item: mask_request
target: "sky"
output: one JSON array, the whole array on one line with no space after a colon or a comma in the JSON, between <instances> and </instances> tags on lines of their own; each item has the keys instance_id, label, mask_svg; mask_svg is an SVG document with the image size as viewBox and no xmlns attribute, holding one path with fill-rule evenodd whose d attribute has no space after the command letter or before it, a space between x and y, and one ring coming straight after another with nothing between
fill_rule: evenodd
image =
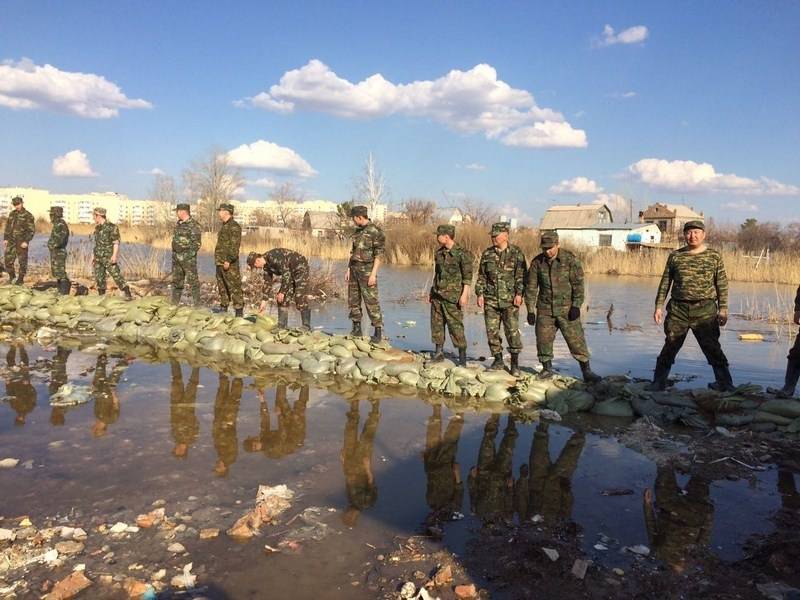
<instances>
[{"instance_id":1,"label":"sky","mask_svg":"<svg viewBox=\"0 0 800 600\"><path fill-rule=\"evenodd\" d=\"M800 3L787 1L669 2L219 2L48 2L5 0L0 11L0 186L35 186L62 192L115 191L140 199L148 196L156 172L177 177L193 160L223 151L248 181L240 198L267 199L275 186L292 181L309 198L348 201L370 152L385 179L394 206L409 198L430 198L445 207L469 198L497 206L504 214L536 222L551 204L605 202L618 210L631 205L636 212L654 201L686 204L722 222L795 220L800 200Z\"/></svg>"}]
</instances>

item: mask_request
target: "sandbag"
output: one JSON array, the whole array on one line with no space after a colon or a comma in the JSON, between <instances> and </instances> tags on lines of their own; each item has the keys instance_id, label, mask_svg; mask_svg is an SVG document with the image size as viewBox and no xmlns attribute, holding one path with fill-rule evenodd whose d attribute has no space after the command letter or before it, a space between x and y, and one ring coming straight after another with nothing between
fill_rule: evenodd
<instances>
[{"instance_id":1,"label":"sandbag","mask_svg":"<svg viewBox=\"0 0 800 600\"><path fill-rule=\"evenodd\" d=\"M391 362L385 366L384 370L388 375L398 377L403 373L413 373L419 376L420 364L415 362L411 362L407 363L403 362Z\"/></svg>"},{"instance_id":2,"label":"sandbag","mask_svg":"<svg viewBox=\"0 0 800 600\"><path fill-rule=\"evenodd\" d=\"M477 374L477 379L482 382L487 384L500 383L510 387L516 385L517 380L515 377L504 371L498 370L486 370Z\"/></svg>"},{"instance_id":3,"label":"sandbag","mask_svg":"<svg viewBox=\"0 0 800 600\"><path fill-rule=\"evenodd\" d=\"M511 394L507 386L502 383L492 383L487 385L484 396L484 400L488 402L503 402L512 395Z\"/></svg>"},{"instance_id":4,"label":"sandbag","mask_svg":"<svg viewBox=\"0 0 800 600\"><path fill-rule=\"evenodd\" d=\"M800 401L788 399L773 399L765 402L760 405L759 410L770 413L793 419L800 417Z\"/></svg>"},{"instance_id":5,"label":"sandbag","mask_svg":"<svg viewBox=\"0 0 800 600\"><path fill-rule=\"evenodd\" d=\"M419 374L413 371L405 371L398 374L397 377L401 383L407 385L416 386L420 378Z\"/></svg>"},{"instance_id":6,"label":"sandbag","mask_svg":"<svg viewBox=\"0 0 800 600\"><path fill-rule=\"evenodd\" d=\"M332 365L330 363L322 362L312 357L309 357L302 361L300 366L301 370L307 373L315 375L327 373L329 372Z\"/></svg>"},{"instance_id":7,"label":"sandbag","mask_svg":"<svg viewBox=\"0 0 800 600\"><path fill-rule=\"evenodd\" d=\"M362 358L357 360L357 365L362 374L366 377L373 377L377 376L378 372L385 368L386 364L384 362L369 358Z\"/></svg>"},{"instance_id":8,"label":"sandbag","mask_svg":"<svg viewBox=\"0 0 800 600\"><path fill-rule=\"evenodd\" d=\"M760 410L755 412L753 415L753 423L772 423L778 425L788 425L792 423L793 419L784 416L769 412Z\"/></svg>"},{"instance_id":9,"label":"sandbag","mask_svg":"<svg viewBox=\"0 0 800 600\"><path fill-rule=\"evenodd\" d=\"M354 358L345 358L338 361L336 368L336 373L341 376L345 376L349 375L352 370L356 367L357 360Z\"/></svg>"},{"instance_id":10,"label":"sandbag","mask_svg":"<svg viewBox=\"0 0 800 600\"><path fill-rule=\"evenodd\" d=\"M300 350L301 350L301 345L290 343L286 344L278 342L265 342L261 345L261 349L264 354L291 354Z\"/></svg>"},{"instance_id":11,"label":"sandbag","mask_svg":"<svg viewBox=\"0 0 800 600\"><path fill-rule=\"evenodd\" d=\"M352 351L348 349L342 345L331 345L329 351L332 356L340 358L345 358L352 357Z\"/></svg>"},{"instance_id":12,"label":"sandbag","mask_svg":"<svg viewBox=\"0 0 800 600\"><path fill-rule=\"evenodd\" d=\"M616 399L612 399L595 403L591 410L592 413L597 415L617 417L633 417L634 413L630 402Z\"/></svg>"}]
</instances>

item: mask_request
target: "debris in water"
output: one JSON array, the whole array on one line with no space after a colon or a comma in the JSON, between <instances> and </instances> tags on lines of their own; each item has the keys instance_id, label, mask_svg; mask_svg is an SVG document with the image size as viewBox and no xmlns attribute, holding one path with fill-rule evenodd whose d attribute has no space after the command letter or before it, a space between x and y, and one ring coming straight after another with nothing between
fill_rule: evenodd
<instances>
[{"instance_id":1,"label":"debris in water","mask_svg":"<svg viewBox=\"0 0 800 600\"><path fill-rule=\"evenodd\" d=\"M89 402L91 396L92 388L89 386L66 383L61 386L56 393L50 397L50 405L56 407L66 407L78 405Z\"/></svg>"}]
</instances>

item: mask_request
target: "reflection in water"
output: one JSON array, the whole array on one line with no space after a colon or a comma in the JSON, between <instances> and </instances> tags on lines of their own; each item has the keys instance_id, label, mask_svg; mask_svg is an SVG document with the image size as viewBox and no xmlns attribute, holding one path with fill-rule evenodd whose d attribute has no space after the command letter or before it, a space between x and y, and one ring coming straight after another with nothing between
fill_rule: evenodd
<instances>
[{"instance_id":1,"label":"reflection in water","mask_svg":"<svg viewBox=\"0 0 800 600\"><path fill-rule=\"evenodd\" d=\"M59 346L55 354L52 359L50 369L50 381L48 385L48 392L50 397L58 391L60 387L68 382L67 367L67 362L72 350ZM67 408L56 406L51 408L50 423L55 426L59 426L64 425Z\"/></svg>"},{"instance_id":2,"label":"reflection in water","mask_svg":"<svg viewBox=\"0 0 800 600\"><path fill-rule=\"evenodd\" d=\"M8 376L6 382L6 395L10 397L9 404L16 414L15 425L21 426L25 424L27 415L35 408L37 399L36 391L31 382L29 367L29 359L27 351L24 347L12 345L7 352L6 360L8 368ZM19 364L17 364L17 353L19 357Z\"/></svg>"},{"instance_id":3,"label":"reflection in water","mask_svg":"<svg viewBox=\"0 0 800 600\"><path fill-rule=\"evenodd\" d=\"M514 419L509 413L507 423L498 451L495 447L495 440L499 432L500 414L492 414L485 425L483 437L480 446L477 465L472 467L469 474L468 483L471 508L473 513L484 519L490 520L496 517L511 517L513 513L513 495L514 485L512 467L514 446L518 435Z\"/></svg>"},{"instance_id":4,"label":"reflection in water","mask_svg":"<svg viewBox=\"0 0 800 600\"><path fill-rule=\"evenodd\" d=\"M122 375L131 362L126 358L120 359L109 374L107 373L108 359L107 354L103 353L97 357L95 370L92 385L92 395L94 402L95 423L93 427L93 436L102 438L107 432L108 426L116 423L120 414L120 404L116 389Z\"/></svg>"},{"instance_id":5,"label":"reflection in water","mask_svg":"<svg viewBox=\"0 0 800 600\"><path fill-rule=\"evenodd\" d=\"M800 510L800 494L797 489L794 473L784 468L778 470L777 488L781 499L781 509L791 514Z\"/></svg>"},{"instance_id":6,"label":"reflection in water","mask_svg":"<svg viewBox=\"0 0 800 600\"><path fill-rule=\"evenodd\" d=\"M199 381L199 367L193 367L188 381L184 388L182 369L179 362L171 359L171 381L170 410L171 430L174 443L173 455L177 458L187 458L189 447L196 442L199 432L199 423L196 413L196 400Z\"/></svg>"},{"instance_id":7,"label":"reflection in water","mask_svg":"<svg viewBox=\"0 0 800 600\"><path fill-rule=\"evenodd\" d=\"M451 417L443 436L441 432L442 424L441 405L433 405L433 415L427 420L426 447L423 455L424 467L427 478L426 500L431 510L429 522L452 519L453 514L461 512L463 500L463 483L461 478L460 467L456 460L459 439L464 425L463 415L459 413Z\"/></svg>"},{"instance_id":8,"label":"reflection in water","mask_svg":"<svg viewBox=\"0 0 800 600\"><path fill-rule=\"evenodd\" d=\"M644 516L651 547L656 557L663 561L679 574L685 570L687 555L694 548L708 545L711 539L714 517L714 507L709 496L709 481L699 475L693 475L683 490L678 484L675 471L672 467L658 466L655 485L655 507L652 492L649 488L644 493Z\"/></svg>"},{"instance_id":9,"label":"reflection in water","mask_svg":"<svg viewBox=\"0 0 800 600\"><path fill-rule=\"evenodd\" d=\"M309 399L309 385L301 385L298 398L291 407L287 397L287 383L278 383L276 387L274 412L277 417L276 430L271 430L271 417L263 386L257 390L260 401L260 435L246 439L243 446L247 452L263 452L268 458L281 458L292 454L304 445L306 432L306 409Z\"/></svg>"},{"instance_id":10,"label":"reflection in water","mask_svg":"<svg viewBox=\"0 0 800 600\"><path fill-rule=\"evenodd\" d=\"M371 465L373 450L373 446L380 416L379 399L370 399L370 410L359 437L358 428L360 418L359 403L358 399L352 399L348 410L344 434L344 440L341 457L345 479L346 491L349 505L342 517L343 522L349 527L355 526L360 512L373 506L377 500L378 492Z\"/></svg>"},{"instance_id":11,"label":"reflection in water","mask_svg":"<svg viewBox=\"0 0 800 600\"><path fill-rule=\"evenodd\" d=\"M215 400L212 433L213 441L218 457L214 470L217 475L221 477L227 476L229 469L236 460L238 455L237 420L243 388L243 382L241 378L229 379L227 375L219 374L219 384Z\"/></svg>"}]
</instances>

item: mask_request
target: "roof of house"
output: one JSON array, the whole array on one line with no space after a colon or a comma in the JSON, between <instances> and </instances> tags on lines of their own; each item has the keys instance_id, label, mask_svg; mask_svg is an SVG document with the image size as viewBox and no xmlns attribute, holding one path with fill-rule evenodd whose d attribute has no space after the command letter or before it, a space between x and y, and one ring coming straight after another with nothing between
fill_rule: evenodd
<instances>
[{"instance_id":1,"label":"roof of house","mask_svg":"<svg viewBox=\"0 0 800 600\"><path fill-rule=\"evenodd\" d=\"M305 219L305 215L308 213L312 229L331 229L336 227L338 219L338 217L336 213L324 211L306 211L303 215L303 220Z\"/></svg>"},{"instance_id":2,"label":"roof of house","mask_svg":"<svg viewBox=\"0 0 800 600\"><path fill-rule=\"evenodd\" d=\"M691 208L687 206L679 204L656 203L647 207L644 212L644 217L647 218L648 211L652 211L657 212L660 206L673 213L675 218L694 220L693 219L703 220L703 215L695 211Z\"/></svg>"},{"instance_id":3,"label":"roof of house","mask_svg":"<svg viewBox=\"0 0 800 600\"><path fill-rule=\"evenodd\" d=\"M585 205L558 205L552 206L545 212L540 224L540 229L577 228L591 228L608 223L613 222L613 217L608 207L604 204L587 204ZM601 217L602 213L606 213L606 220Z\"/></svg>"},{"instance_id":4,"label":"roof of house","mask_svg":"<svg viewBox=\"0 0 800 600\"><path fill-rule=\"evenodd\" d=\"M636 231L657 228L656 225L649 223L607 223L605 224L600 224L588 227L577 227L565 226L554 228L559 231L570 230L595 230L600 231L617 230Z\"/></svg>"}]
</instances>

